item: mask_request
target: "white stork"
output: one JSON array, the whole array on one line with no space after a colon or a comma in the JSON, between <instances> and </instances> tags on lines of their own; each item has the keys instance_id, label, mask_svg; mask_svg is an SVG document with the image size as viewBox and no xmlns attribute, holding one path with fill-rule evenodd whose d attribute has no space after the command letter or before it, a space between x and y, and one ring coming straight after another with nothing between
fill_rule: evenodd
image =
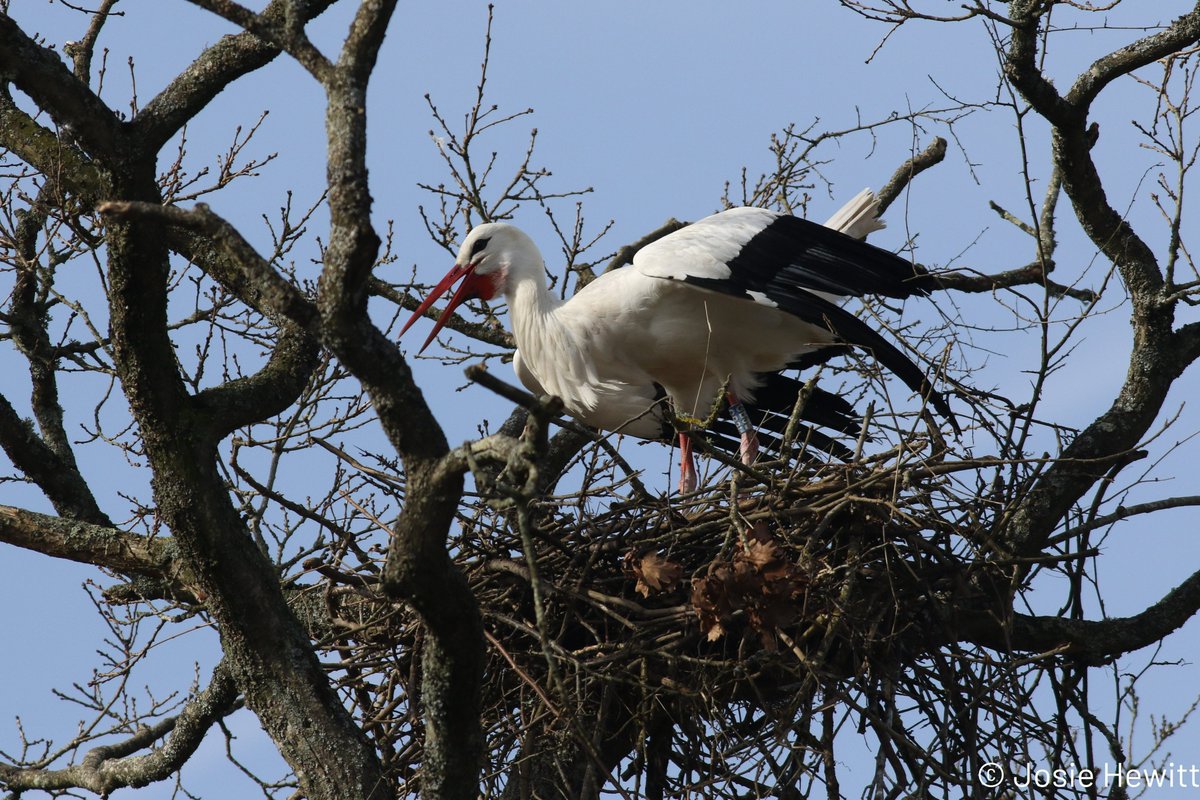
<instances>
[{"instance_id":1,"label":"white stork","mask_svg":"<svg viewBox=\"0 0 1200 800\"><path fill-rule=\"evenodd\" d=\"M877 332L838 304L847 297L877 294L900 298L929 292L929 275L901 257L860 240L881 227L874 195L866 189L822 226L793 216L751 207L734 208L707 217L639 249L631 265L601 275L565 302L551 294L546 283L543 259L533 240L506 222L477 225L464 240L454 266L416 309L401 334L458 281L462 280L421 349L427 347L459 305L469 299L505 296L517 349L513 364L520 381L533 392L560 396L567 410L587 424L644 438L662 438L667 417L660 401L669 396L677 418L696 424L707 417L723 387L740 435L742 461L753 462L759 445L742 404L754 404L757 390L774 375L818 351L851 344L865 349L958 427L944 397L932 389L923 371ZM696 475L690 438L681 432L681 492L695 490Z\"/></svg>"}]
</instances>

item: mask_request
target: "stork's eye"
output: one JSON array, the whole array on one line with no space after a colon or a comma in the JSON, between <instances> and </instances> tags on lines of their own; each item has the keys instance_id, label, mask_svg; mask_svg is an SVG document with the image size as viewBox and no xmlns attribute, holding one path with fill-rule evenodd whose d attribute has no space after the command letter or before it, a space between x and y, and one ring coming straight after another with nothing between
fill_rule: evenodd
<instances>
[{"instance_id":1,"label":"stork's eye","mask_svg":"<svg viewBox=\"0 0 1200 800\"><path fill-rule=\"evenodd\" d=\"M483 250L487 246L491 238L485 237L479 239L474 242L470 252L470 256L473 257Z\"/></svg>"}]
</instances>

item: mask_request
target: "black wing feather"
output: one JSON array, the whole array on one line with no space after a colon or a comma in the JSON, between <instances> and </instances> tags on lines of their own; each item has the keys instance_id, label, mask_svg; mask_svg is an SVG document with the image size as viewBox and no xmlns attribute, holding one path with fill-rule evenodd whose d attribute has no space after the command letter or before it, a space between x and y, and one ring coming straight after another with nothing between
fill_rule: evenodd
<instances>
[{"instance_id":1,"label":"black wing feather","mask_svg":"<svg viewBox=\"0 0 1200 800\"><path fill-rule=\"evenodd\" d=\"M796 443L802 445L809 451L815 451L832 456L844 462L853 461L853 451L835 439L810 426L801 424L796 431ZM741 442L739 432L731 421L722 419L704 432L710 444L735 456L739 453ZM759 431L757 435L761 450L775 456L780 455L782 444L781 438Z\"/></svg>"},{"instance_id":2,"label":"black wing feather","mask_svg":"<svg viewBox=\"0 0 1200 800\"><path fill-rule=\"evenodd\" d=\"M819 426L857 437L861 429L858 415L852 405L839 395L815 387L801 413L799 424L796 439L810 449L817 450L847 461L852 457L851 451L833 438L811 426ZM771 431L781 436L785 431L795 404L805 383L777 372L759 376L763 380L753 403L746 404L746 411L759 430ZM709 443L736 456L740 448L740 435L725 405L716 421L705 433ZM765 451L778 455L781 443L780 438L760 433L760 445ZM669 442L675 435L675 429L664 415L661 439ZM666 403L667 396L663 388L655 383L656 401Z\"/></svg>"},{"instance_id":3,"label":"black wing feather","mask_svg":"<svg viewBox=\"0 0 1200 800\"><path fill-rule=\"evenodd\" d=\"M781 373L773 373L760 377L764 382L755 392L755 401L746 405L751 418L773 415L782 418L783 424L777 431L782 432L805 383ZM851 404L839 395L814 387L799 417L806 422L854 436L860 432L859 416Z\"/></svg>"},{"instance_id":4,"label":"black wing feather","mask_svg":"<svg viewBox=\"0 0 1200 800\"><path fill-rule=\"evenodd\" d=\"M739 288L733 281L725 279L710 279L688 276L685 281L696 286L752 300L746 291L758 291L763 293L781 309L815 325L826 328L841 340L870 351L875 359L898 377L914 392L927 397L936 410L958 431L958 424L943 395L932 388L924 372L903 353L860 319L847 311L787 279L769 280L761 284L761 288Z\"/></svg>"},{"instance_id":5,"label":"black wing feather","mask_svg":"<svg viewBox=\"0 0 1200 800\"><path fill-rule=\"evenodd\" d=\"M720 279L689 275L683 281L696 286L753 301L760 294L782 310L828 330L844 342L869 350L876 360L899 377L911 390L928 397L931 404L958 432L959 426L944 397L933 389L925 373L902 352L858 318L814 292L857 297L872 293L901 299L915 294L928 294L934 278L928 273L893 253L818 224L786 214L775 218L746 242L736 256L728 262L729 276Z\"/></svg>"},{"instance_id":6,"label":"black wing feather","mask_svg":"<svg viewBox=\"0 0 1200 800\"><path fill-rule=\"evenodd\" d=\"M852 451L834 438L812 427L820 426L854 436L860 434L859 418L852 405L840 396L815 387L799 417L805 424L798 424L794 439L808 450L821 452L847 462L853 459ZM756 392L755 402L746 404L746 411L756 429L760 447L765 451L777 456L781 453L782 439L804 383L779 373L759 377L765 380ZM710 429L710 441L734 454L738 453L741 444L739 431L725 407L721 416Z\"/></svg>"},{"instance_id":7,"label":"black wing feather","mask_svg":"<svg viewBox=\"0 0 1200 800\"><path fill-rule=\"evenodd\" d=\"M928 294L933 285L933 277L923 269L893 253L819 224L797 217L784 215L776 218L749 240L728 264L730 275L726 280L744 290L765 291L770 285L781 285L844 296L861 297L867 293L897 298Z\"/></svg>"}]
</instances>

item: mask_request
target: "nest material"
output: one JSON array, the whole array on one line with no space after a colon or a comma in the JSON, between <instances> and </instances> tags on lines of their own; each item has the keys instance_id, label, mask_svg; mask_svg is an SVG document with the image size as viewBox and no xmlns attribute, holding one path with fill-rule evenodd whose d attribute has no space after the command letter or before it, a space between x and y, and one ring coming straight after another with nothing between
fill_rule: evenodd
<instances>
[{"instance_id":1,"label":"nest material","mask_svg":"<svg viewBox=\"0 0 1200 800\"><path fill-rule=\"evenodd\" d=\"M818 742L811 730L833 724L817 713L837 705L874 731L884 751L895 752L897 774L934 768L949 771L968 740L982 753L1024 711L985 700L960 721L942 693L965 661L943 651L953 644L952 617L959 609L997 603L989 587L1001 568L979 556L985 520L963 515L978 489L956 485L902 449L874 461L845 465L792 464L789 472L770 472L771 484L740 489L738 477L686 498L627 498L628 485L609 461L583 477L588 492L534 502L493 504L482 498L464 515L452 549L478 600L487 631L489 658L483 689L484 719L497 776L551 741L560 750L563 769L604 743L579 744L602 729L633 737L612 746L643 753L650 730L675 731L671 762L694 765L699 747L713 747L711 733L753 726L755 735L722 741L723 768L711 763L701 784L714 797L719 782L735 797L750 764L771 763L779 746L812 769L832 752L832 742ZM363 674L346 681L374 711L375 736L387 739L398 779L419 782L421 728L410 705L419 681L420 625L404 608L354 618L357 663L379 665L374 678ZM901 698L919 709L917 727L937 728L938 741L914 745L915 735L892 714ZM987 684L994 666L977 660L971 682ZM994 724L989 733L972 721L982 712ZM371 694L385 684L391 693L388 704Z\"/></svg>"},{"instance_id":2,"label":"nest material","mask_svg":"<svg viewBox=\"0 0 1200 800\"><path fill-rule=\"evenodd\" d=\"M727 682L748 663L769 664L784 684L811 673L845 676L919 647L950 587L943 574L950 566L961 567L948 538L940 545L930 542L930 532L895 495L891 482L853 487L853 471L841 470L802 484L803 490L747 493L731 507L728 484L689 499L686 504L622 505L585 520L549 503L539 508L536 562L545 618L553 620L552 650L581 668L647 659L650 675L695 685ZM470 575L497 638L533 659L524 665L531 676L546 672L532 602L532 575L520 552L520 542L489 525L487 537L478 538ZM754 691L771 694L776 690L760 677Z\"/></svg>"}]
</instances>

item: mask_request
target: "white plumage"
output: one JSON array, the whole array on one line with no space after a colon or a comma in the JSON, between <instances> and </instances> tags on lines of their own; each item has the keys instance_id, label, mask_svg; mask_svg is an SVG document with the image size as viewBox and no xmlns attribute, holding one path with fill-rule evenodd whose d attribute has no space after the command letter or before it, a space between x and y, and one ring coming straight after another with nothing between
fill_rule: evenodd
<instances>
[{"instance_id":1,"label":"white plumage","mask_svg":"<svg viewBox=\"0 0 1200 800\"><path fill-rule=\"evenodd\" d=\"M512 331L518 347L513 364L520 381L533 392L558 395L572 414L592 426L652 439L663 436L665 415L658 401L665 392L679 416L703 420L726 385L732 402L752 403L763 380L816 350L839 344L864 346L915 390L927 392L937 409L953 421L943 398L929 389L924 373L891 344L837 304L847 297L875 293L898 297L927 292L929 276L893 254L859 241L868 233L882 227L874 195L865 189L822 226L760 208L736 208L712 215L641 248L630 266L602 274L565 302L551 294L546 285L543 260L533 241L515 226L492 222L475 227L463 243L454 267L415 312L405 329L461 277L461 284L426 341L426 347L456 307L468 299L506 296ZM755 451L752 432L742 431L743 457L751 460ZM695 486L694 467L684 463L681 489ZM688 440L684 436L685 462L690 461Z\"/></svg>"}]
</instances>

